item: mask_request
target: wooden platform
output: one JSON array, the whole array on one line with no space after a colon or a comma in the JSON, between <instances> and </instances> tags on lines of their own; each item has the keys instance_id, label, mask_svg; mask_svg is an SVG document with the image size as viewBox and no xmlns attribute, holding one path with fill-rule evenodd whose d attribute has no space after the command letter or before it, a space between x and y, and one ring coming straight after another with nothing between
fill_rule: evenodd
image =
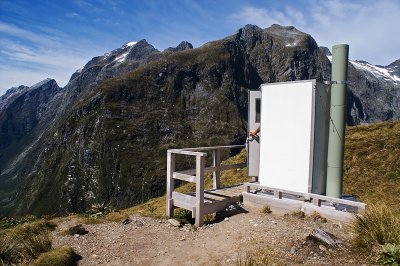
<instances>
[{"instance_id":1,"label":"wooden platform","mask_svg":"<svg viewBox=\"0 0 400 266\"><path fill-rule=\"evenodd\" d=\"M217 212L223 210L230 205L242 201L242 194L244 187L241 185L234 186L225 188L208 190L204 191L204 195L203 208L202 213L204 215ZM172 198L174 206L186 209L192 211L193 218L196 218L196 208L197 202L195 193L184 194L177 192L172 192Z\"/></svg>"},{"instance_id":2,"label":"wooden platform","mask_svg":"<svg viewBox=\"0 0 400 266\"><path fill-rule=\"evenodd\" d=\"M344 222L351 222L356 214L361 214L365 211L366 207L365 203L336 198L329 197L321 195L309 193L302 193L263 186L256 183L243 183L244 190L242 194L243 196L243 203L246 205L250 205L263 206L267 205L274 211L283 212L285 213L289 211L302 211L306 214L312 214L316 212L329 219ZM342 208L336 208L340 206Z\"/></svg>"}]
</instances>

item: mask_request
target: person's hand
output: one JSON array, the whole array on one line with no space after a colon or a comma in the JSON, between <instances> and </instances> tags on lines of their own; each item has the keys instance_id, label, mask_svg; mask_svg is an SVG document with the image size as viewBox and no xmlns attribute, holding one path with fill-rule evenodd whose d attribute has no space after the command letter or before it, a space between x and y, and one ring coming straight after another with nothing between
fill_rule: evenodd
<instances>
[{"instance_id":1,"label":"person's hand","mask_svg":"<svg viewBox=\"0 0 400 266\"><path fill-rule=\"evenodd\" d=\"M249 136L254 137L257 135L258 131L259 130L254 130L249 132Z\"/></svg>"}]
</instances>

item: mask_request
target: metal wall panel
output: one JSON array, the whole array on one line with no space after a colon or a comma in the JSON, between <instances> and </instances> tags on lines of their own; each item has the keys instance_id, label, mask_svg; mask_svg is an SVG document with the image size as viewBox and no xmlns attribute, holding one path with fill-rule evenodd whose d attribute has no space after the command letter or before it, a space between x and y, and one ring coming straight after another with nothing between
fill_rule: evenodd
<instances>
[{"instance_id":1,"label":"metal wall panel","mask_svg":"<svg viewBox=\"0 0 400 266\"><path fill-rule=\"evenodd\" d=\"M329 127L329 112L330 114L329 89L330 87L322 83L317 83L315 90L315 105L314 134L313 162L312 181L312 193L316 194L325 195L326 191L327 161L327 155Z\"/></svg>"}]
</instances>

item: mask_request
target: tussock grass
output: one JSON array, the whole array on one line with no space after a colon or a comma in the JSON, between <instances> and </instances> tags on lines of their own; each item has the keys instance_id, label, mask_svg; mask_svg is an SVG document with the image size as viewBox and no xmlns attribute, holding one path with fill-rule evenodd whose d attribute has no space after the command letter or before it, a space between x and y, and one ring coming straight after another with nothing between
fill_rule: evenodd
<instances>
[{"instance_id":1,"label":"tussock grass","mask_svg":"<svg viewBox=\"0 0 400 266\"><path fill-rule=\"evenodd\" d=\"M273 249L266 247L257 246L252 249L250 249L243 253L239 253L235 263L236 266L254 266L275 265L280 265L278 261L275 258L276 254Z\"/></svg>"},{"instance_id":2,"label":"tussock grass","mask_svg":"<svg viewBox=\"0 0 400 266\"><path fill-rule=\"evenodd\" d=\"M268 214L272 213L272 211L269 205L264 205L261 209L261 213Z\"/></svg>"},{"instance_id":3,"label":"tussock grass","mask_svg":"<svg viewBox=\"0 0 400 266\"><path fill-rule=\"evenodd\" d=\"M386 206L380 205L378 206L374 205L370 205L362 216L361 215L357 215L351 227L355 235L355 242L356 246L363 248L371 248L378 245L383 245L388 243L395 244L400 244L400 218L394 215L390 208Z\"/></svg>"},{"instance_id":4,"label":"tussock grass","mask_svg":"<svg viewBox=\"0 0 400 266\"><path fill-rule=\"evenodd\" d=\"M81 259L81 257L75 253L73 249L70 247L60 247L62 248L57 248L42 254L31 264L34 266L68 266L77 265L77 261Z\"/></svg>"},{"instance_id":5,"label":"tussock grass","mask_svg":"<svg viewBox=\"0 0 400 266\"><path fill-rule=\"evenodd\" d=\"M304 219L306 216L304 212L300 210L295 210L297 211L293 211L284 215L287 217L292 217L300 219Z\"/></svg>"},{"instance_id":6,"label":"tussock grass","mask_svg":"<svg viewBox=\"0 0 400 266\"><path fill-rule=\"evenodd\" d=\"M51 238L48 231L55 229L55 224L48 221L39 221L31 223L20 225L10 229L0 230L0 263L5 265L26 263L38 257L41 253L49 251L51 248Z\"/></svg>"}]
</instances>

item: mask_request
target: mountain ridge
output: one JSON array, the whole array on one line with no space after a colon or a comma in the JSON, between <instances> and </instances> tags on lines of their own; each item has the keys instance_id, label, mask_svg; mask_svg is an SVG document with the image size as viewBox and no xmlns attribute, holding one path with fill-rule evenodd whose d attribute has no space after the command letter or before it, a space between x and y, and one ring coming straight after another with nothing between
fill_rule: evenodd
<instances>
[{"instance_id":1,"label":"mountain ridge","mask_svg":"<svg viewBox=\"0 0 400 266\"><path fill-rule=\"evenodd\" d=\"M94 203L109 203L119 207L141 202L149 198L160 195L164 190L165 163L163 159L167 148L174 147L244 143L246 135L247 105L247 89L257 89L261 83L315 78L320 81L330 80L330 63L324 52L310 35L299 31L293 27L272 26L266 29L247 24L235 34L220 40L209 42L198 48L193 49L185 43L173 51L166 49L162 53L143 40L125 45L102 56L95 57L86 64L80 72L75 72L66 86L59 91L53 102L54 108L49 111L52 118L43 134L24 160L20 161L14 172L0 175L0 181L17 180L18 191L6 192L7 198L0 199L2 208L18 213L59 213L84 211ZM354 124L382 119L397 119L397 113L391 109L397 98L396 89L385 94L385 90L376 90L380 85L373 76L365 77L351 64L349 70L350 76L348 104L348 123ZM376 100L383 98L383 111L378 110ZM370 84L374 85L375 91L371 91ZM365 83L358 87L360 80ZM387 115L392 110L393 115Z\"/></svg>"}]
</instances>

